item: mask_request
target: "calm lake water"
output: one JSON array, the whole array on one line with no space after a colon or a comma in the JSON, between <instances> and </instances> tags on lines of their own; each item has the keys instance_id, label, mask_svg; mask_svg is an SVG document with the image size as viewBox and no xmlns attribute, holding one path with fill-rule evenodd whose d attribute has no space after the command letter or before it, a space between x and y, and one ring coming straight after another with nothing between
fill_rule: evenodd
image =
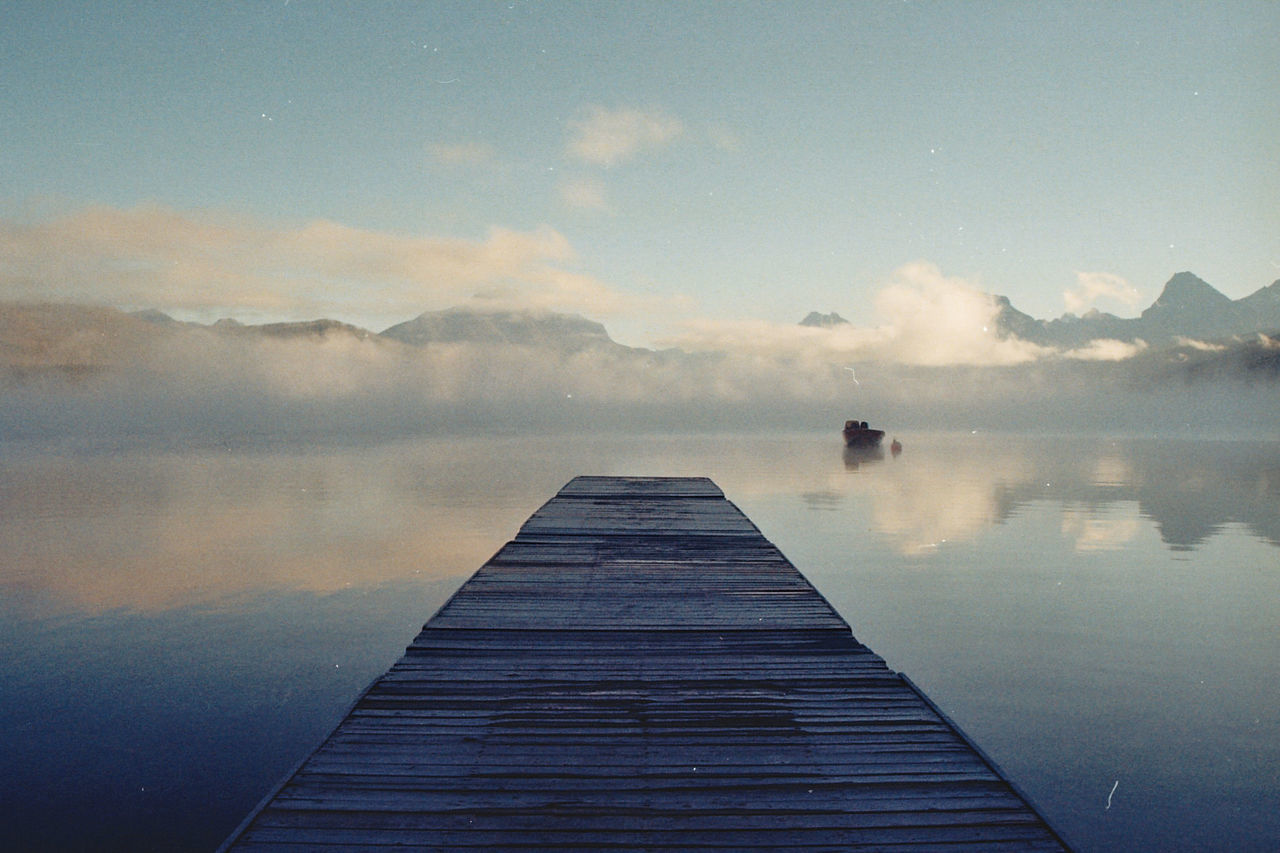
<instances>
[{"instance_id":1,"label":"calm lake water","mask_svg":"<svg viewBox=\"0 0 1280 853\"><path fill-rule=\"evenodd\" d=\"M0 452L0 842L3 849L207 850L216 846L275 783L320 742L365 685L391 665L436 607L575 474L709 475L836 607L863 641L925 690L1019 785L1079 850L1276 850L1280 839L1280 442L1058 438L966 434L902 435L904 453L870 461L847 458L837 433L761 436L423 439L369 447L263 447L97 451L7 447Z\"/></svg>"}]
</instances>

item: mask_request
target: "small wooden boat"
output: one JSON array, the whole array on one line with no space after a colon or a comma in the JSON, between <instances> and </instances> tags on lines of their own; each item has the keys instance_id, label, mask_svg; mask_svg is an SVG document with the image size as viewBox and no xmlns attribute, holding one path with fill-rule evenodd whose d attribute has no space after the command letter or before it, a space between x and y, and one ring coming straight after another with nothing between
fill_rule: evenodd
<instances>
[{"instance_id":1,"label":"small wooden boat","mask_svg":"<svg viewBox=\"0 0 1280 853\"><path fill-rule=\"evenodd\" d=\"M883 430L871 429L865 421L849 420L845 422L843 434L847 447L874 447L879 445L885 434Z\"/></svg>"}]
</instances>

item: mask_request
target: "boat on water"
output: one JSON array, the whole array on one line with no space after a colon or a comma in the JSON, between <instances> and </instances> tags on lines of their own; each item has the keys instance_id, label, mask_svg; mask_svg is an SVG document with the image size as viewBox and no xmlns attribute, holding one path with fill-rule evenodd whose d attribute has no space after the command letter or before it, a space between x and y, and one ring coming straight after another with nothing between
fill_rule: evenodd
<instances>
[{"instance_id":1,"label":"boat on water","mask_svg":"<svg viewBox=\"0 0 1280 853\"><path fill-rule=\"evenodd\" d=\"M869 428L867 421L847 420L843 430L843 436L848 447L875 447L879 445L885 434L883 430Z\"/></svg>"}]
</instances>

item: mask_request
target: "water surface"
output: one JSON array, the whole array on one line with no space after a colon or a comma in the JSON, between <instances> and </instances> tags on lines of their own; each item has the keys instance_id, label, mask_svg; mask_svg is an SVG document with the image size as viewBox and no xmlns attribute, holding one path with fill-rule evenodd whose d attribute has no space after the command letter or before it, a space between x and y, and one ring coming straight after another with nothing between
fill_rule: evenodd
<instances>
[{"instance_id":1,"label":"water surface","mask_svg":"<svg viewBox=\"0 0 1280 853\"><path fill-rule=\"evenodd\" d=\"M1280 443L952 434L904 436L901 456L853 457L830 434L420 439L376 446L119 449L109 453L9 446L0 457L0 608L1 844L9 848L139 850L211 849L334 726L361 689L394 661L431 613L570 477L579 474L709 475L820 589L866 643L919 685L1003 767L1080 850L1276 849L1280 844L1280 619Z\"/></svg>"}]
</instances>

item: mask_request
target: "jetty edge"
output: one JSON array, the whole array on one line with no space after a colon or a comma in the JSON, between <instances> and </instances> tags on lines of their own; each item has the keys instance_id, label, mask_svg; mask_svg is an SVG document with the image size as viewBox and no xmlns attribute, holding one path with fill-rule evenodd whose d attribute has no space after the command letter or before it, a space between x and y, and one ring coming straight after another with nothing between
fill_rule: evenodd
<instances>
[{"instance_id":1,"label":"jetty edge","mask_svg":"<svg viewBox=\"0 0 1280 853\"><path fill-rule=\"evenodd\" d=\"M430 619L399 661L365 690L333 732L259 804L219 849L227 851L427 849L432 850L734 850L769 849L984 850L1068 850L1068 845L1025 796L919 689L855 639L849 626L774 545L706 478L576 477L535 513Z\"/></svg>"}]
</instances>

